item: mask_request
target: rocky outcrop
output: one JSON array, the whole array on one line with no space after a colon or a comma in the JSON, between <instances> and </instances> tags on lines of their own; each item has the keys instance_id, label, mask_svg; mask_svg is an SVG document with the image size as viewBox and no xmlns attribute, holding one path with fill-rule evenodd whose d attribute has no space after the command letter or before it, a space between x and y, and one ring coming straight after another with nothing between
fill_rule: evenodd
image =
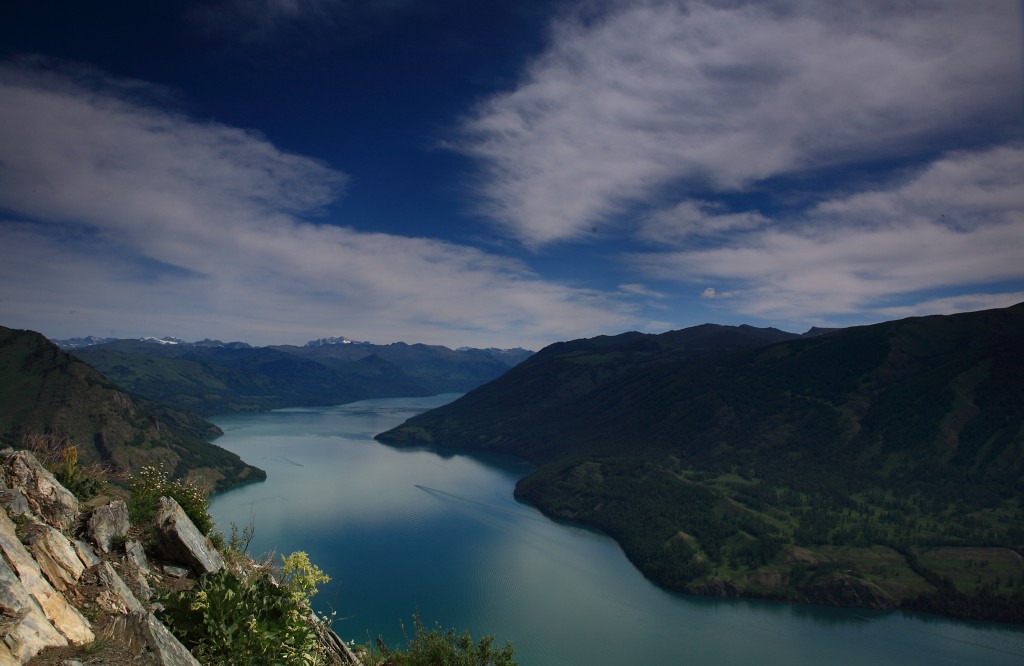
<instances>
[{"instance_id":1,"label":"rocky outcrop","mask_svg":"<svg viewBox=\"0 0 1024 666\"><path fill-rule=\"evenodd\" d=\"M119 616L111 623L105 633L105 637L119 641L133 654L149 654L154 656L156 662L164 666L201 666L191 654L152 613L143 611Z\"/></svg>"},{"instance_id":2,"label":"rocky outcrop","mask_svg":"<svg viewBox=\"0 0 1024 666\"><path fill-rule=\"evenodd\" d=\"M85 518L79 514L79 501L27 452L0 452L0 588L0 666L27 664L41 650L89 644L97 638L92 625L79 608L91 607L103 626L103 638L118 642L118 648L135 663L171 666L192 666L198 663L138 598L148 599L150 566L139 541L126 541L126 553L115 552L114 544L130 530L125 502L114 502L94 510ZM88 537L97 543L98 549L69 535L83 522ZM179 532L198 532L186 516L176 521ZM113 564L121 567L130 580L127 584Z\"/></svg>"},{"instance_id":3,"label":"rocky outcrop","mask_svg":"<svg viewBox=\"0 0 1024 666\"><path fill-rule=\"evenodd\" d=\"M29 594L43 612L46 618L69 642L81 644L91 642L94 638L90 623L85 618L51 583L44 575L42 569L30 552L18 539L14 523L4 512L0 512L0 550L5 561L21 583L21 587Z\"/></svg>"},{"instance_id":4,"label":"rocky outcrop","mask_svg":"<svg viewBox=\"0 0 1024 666\"><path fill-rule=\"evenodd\" d=\"M124 501L108 502L81 515L79 501L58 483L29 453L0 452L0 666L20 666L31 663L62 664L102 663L147 666L198 666L198 662L157 617L161 606L150 601L155 585L180 590L189 589L195 576L219 571L226 566L221 555L172 498L161 498L153 526L156 538L145 546L135 537L147 531L144 526L131 526ZM330 664L359 666L359 660L328 626L313 615L309 619Z\"/></svg>"},{"instance_id":5,"label":"rocky outcrop","mask_svg":"<svg viewBox=\"0 0 1024 666\"><path fill-rule=\"evenodd\" d=\"M37 524L30 529L25 542L46 578L57 590L63 591L76 585L83 572L87 567L70 541L59 531L47 525Z\"/></svg>"},{"instance_id":6,"label":"rocky outcrop","mask_svg":"<svg viewBox=\"0 0 1024 666\"><path fill-rule=\"evenodd\" d=\"M165 497L160 499L155 519L157 531L157 539L163 554L170 561L187 565L198 575L215 573L224 567L224 560L208 538L198 530L181 507L174 499Z\"/></svg>"},{"instance_id":7,"label":"rocky outcrop","mask_svg":"<svg viewBox=\"0 0 1024 666\"><path fill-rule=\"evenodd\" d=\"M79 503L77 498L57 481L50 472L43 467L30 452L23 451L5 451L0 453L2 460L0 472L7 488L25 497L27 507L45 523L61 530L68 530L79 518Z\"/></svg>"},{"instance_id":8,"label":"rocky outcrop","mask_svg":"<svg viewBox=\"0 0 1024 666\"><path fill-rule=\"evenodd\" d=\"M93 510L87 519L86 532L90 539L105 553L109 553L114 542L119 539L124 540L130 527L129 513L125 501L117 500Z\"/></svg>"},{"instance_id":9,"label":"rocky outcrop","mask_svg":"<svg viewBox=\"0 0 1024 666\"><path fill-rule=\"evenodd\" d=\"M138 599L108 560L96 567L95 573L100 591L96 597L96 603L106 611L117 614L138 613L147 612Z\"/></svg>"},{"instance_id":10,"label":"rocky outcrop","mask_svg":"<svg viewBox=\"0 0 1024 666\"><path fill-rule=\"evenodd\" d=\"M898 603L890 594L876 584L862 579L848 573L833 573L825 580L817 582L803 588L810 602L843 607L855 607L885 610L897 608Z\"/></svg>"},{"instance_id":11,"label":"rocky outcrop","mask_svg":"<svg viewBox=\"0 0 1024 666\"><path fill-rule=\"evenodd\" d=\"M713 576L710 576L702 580L692 584L686 588L688 593L703 596L726 597L737 597L741 596L740 590L733 582L721 579Z\"/></svg>"}]
</instances>

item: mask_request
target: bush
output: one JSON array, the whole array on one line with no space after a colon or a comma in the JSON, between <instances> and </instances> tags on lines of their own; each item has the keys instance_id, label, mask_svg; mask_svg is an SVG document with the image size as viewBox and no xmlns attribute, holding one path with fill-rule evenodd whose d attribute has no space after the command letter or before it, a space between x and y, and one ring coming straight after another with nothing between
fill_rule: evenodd
<instances>
[{"instance_id":1,"label":"bush","mask_svg":"<svg viewBox=\"0 0 1024 666\"><path fill-rule=\"evenodd\" d=\"M438 624L431 630L426 629L417 613L412 617L416 632L405 651L389 652L378 638L378 644L381 652L379 660L374 660L370 663L383 663L389 666L515 666L514 648L509 642L499 649L493 647L494 637L488 635L475 644L468 632L458 635L454 629L442 630Z\"/></svg>"},{"instance_id":2,"label":"bush","mask_svg":"<svg viewBox=\"0 0 1024 666\"><path fill-rule=\"evenodd\" d=\"M322 663L323 654L315 631L309 620L309 606L300 601L289 587L276 584L268 573L262 572L243 578L225 569L217 573L203 576L192 590L165 593L158 598L163 607L161 618L176 637L204 664L212 666L240 666L272 664L303 665Z\"/></svg>"},{"instance_id":3,"label":"bush","mask_svg":"<svg viewBox=\"0 0 1024 666\"><path fill-rule=\"evenodd\" d=\"M170 481L161 467L150 465L141 468L137 475L129 475L126 480L130 495L128 503L129 514L134 524L146 524L152 521L158 507L160 498L165 496L175 499L202 534L208 535L213 527L213 521L209 511L209 499L206 493L197 486L187 481L181 480Z\"/></svg>"},{"instance_id":4,"label":"bush","mask_svg":"<svg viewBox=\"0 0 1024 666\"><path fill-rule=\"evenodd\" d=\"M100 464L82 466L79 461L77 447L66 438L60 438L51 434L40 435L30 432L22 439L22 446L33 454L40 463L53 474L57 481L81 500L87 500L98 494L105 484L107 476L106 471Z\"/></svg>"},{"instance_id":5,"label":"bush","mask_svg":"<svg viewBox=\"0 0 1024 666\"><path fill-rule=\"evenodd\" d=\"M311 563L306 552L296 551L286 557L282 555L282 564L280 572L280 584L291 593L298 603L308 605L310 600L318 592L317 585L321 583L327 583L331 579L319 568Z\"/></svg>"}]
</instances>

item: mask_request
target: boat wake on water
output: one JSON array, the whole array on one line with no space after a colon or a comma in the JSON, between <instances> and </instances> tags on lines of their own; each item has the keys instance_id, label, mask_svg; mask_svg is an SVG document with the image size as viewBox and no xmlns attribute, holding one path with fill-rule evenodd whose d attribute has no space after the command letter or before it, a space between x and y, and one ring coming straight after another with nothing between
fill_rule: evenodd
<instances>
[{"instance_id":1,"label":"boat wake on water","mask_svg":"<svg viewBox=\"0 0 1024 666\"><path fill-rule=\"evenodd\" d=\"M441 499L469 504L477 506L492 512L501 513L518 517L524 517L543 522L547 520L543 516L535 515L521 509L511 508L479 501L474 499L450 493L439 489L433 488L419 484L413 484L414 487L426 493Z\"/></svg>"}]
</instances>

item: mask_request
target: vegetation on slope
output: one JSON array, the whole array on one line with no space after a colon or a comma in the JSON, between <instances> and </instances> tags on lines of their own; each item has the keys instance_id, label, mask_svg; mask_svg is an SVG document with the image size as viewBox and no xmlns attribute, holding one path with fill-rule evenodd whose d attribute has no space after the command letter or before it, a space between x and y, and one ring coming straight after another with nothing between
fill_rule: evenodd
<instances>
[{"instance_id":1,"label":"vegetation on slope","mask_svg":"<svg viewBox=\"0 0 1024 666\"><path fill-rule=\"evenodd\" d=\"M193 414L160 406L142 398L125 393L88 365L61 350L37 333L0 327L0 440L15 446L30 434L45 435L73 444L81 462L102 464L115 474L122 474L152 464L161 464L177 478L189 477L208 489L222 490L241 483L266 478L263 471L245 464L238 456L204 440L221 434L218 428Z\"/></svg>"},{"instance_id":2,"label":"vegetation on slope","mask_svg":"<svg viewBox=\"0 0 1024 666\"><path fill-rule=\"evenodd\" d=\"M583 522L608 532L647 576L670 589L708 594L748 595L848 605L918 608L965 616L1024 622L1024 517L1020 504L1024 483L1024 414L1018 399L1024 392L1024 307L945 317L916 318L775 343L748 338L746 351L714 342L743 336L738 329L700 327L658 336L628 335L553 345L496 381L378 437L394 444L430 443L457 448L483 448L521 455L541 465L518 484L517 495L553 516Z\"/></svg>"},{"instance_id":3,"label":"vegetation on slope","mask_svg":"<svg viewBox=\"0 0 1024 666\"><path fill-rule=\"evenodd\" d=\"M452 350L442 347L396 343L391 345L339 344L310 347L285 346L256 348L245 346L212 346L200 344L163 345L135 340L121 340L75 349L73 353L125 389L164 405L205 415L306 405L334 405L368 398L426 395L470 390L502 374L522 356L511 356L502 361L488 350Z\"/></svg>"}]
</instances>

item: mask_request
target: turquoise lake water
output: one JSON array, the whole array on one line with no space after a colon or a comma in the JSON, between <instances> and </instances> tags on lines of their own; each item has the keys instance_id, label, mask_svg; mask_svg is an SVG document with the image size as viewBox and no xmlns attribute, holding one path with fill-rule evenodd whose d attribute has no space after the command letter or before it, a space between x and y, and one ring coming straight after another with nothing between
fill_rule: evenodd
<instances>
[{"instance_id":1,"label":"turquoise lake water","mask_svg":"<svg viewBox=\"0 0 1024 666\"><path fill-rule=\"evenodd\" d=\"M424 621L513 642L520 665L732 664L841 665L919 664L942 665L1024 664L1024 627L954 621L934 616L740 600L703 599L671 594L652 585L630 564L614 542L599 533L552 521L513 498L514 483L530 469L526 463L508 458L449 455L429 450L398 450L373 441L372 436L458 396L448 395L425 398L377 399L328 408L291 409L213 418L226 434L215 442L267 471L269 480L214 497L212 512L220 530L226 533L230 523L256 525L250 553L304 551L333 578L314 600L319 610L338 612L334 628L343 638L369 644L379 633L389 645L403 643L402 621L408 628L417 609Z\"/></svg>"}]
</instances>

